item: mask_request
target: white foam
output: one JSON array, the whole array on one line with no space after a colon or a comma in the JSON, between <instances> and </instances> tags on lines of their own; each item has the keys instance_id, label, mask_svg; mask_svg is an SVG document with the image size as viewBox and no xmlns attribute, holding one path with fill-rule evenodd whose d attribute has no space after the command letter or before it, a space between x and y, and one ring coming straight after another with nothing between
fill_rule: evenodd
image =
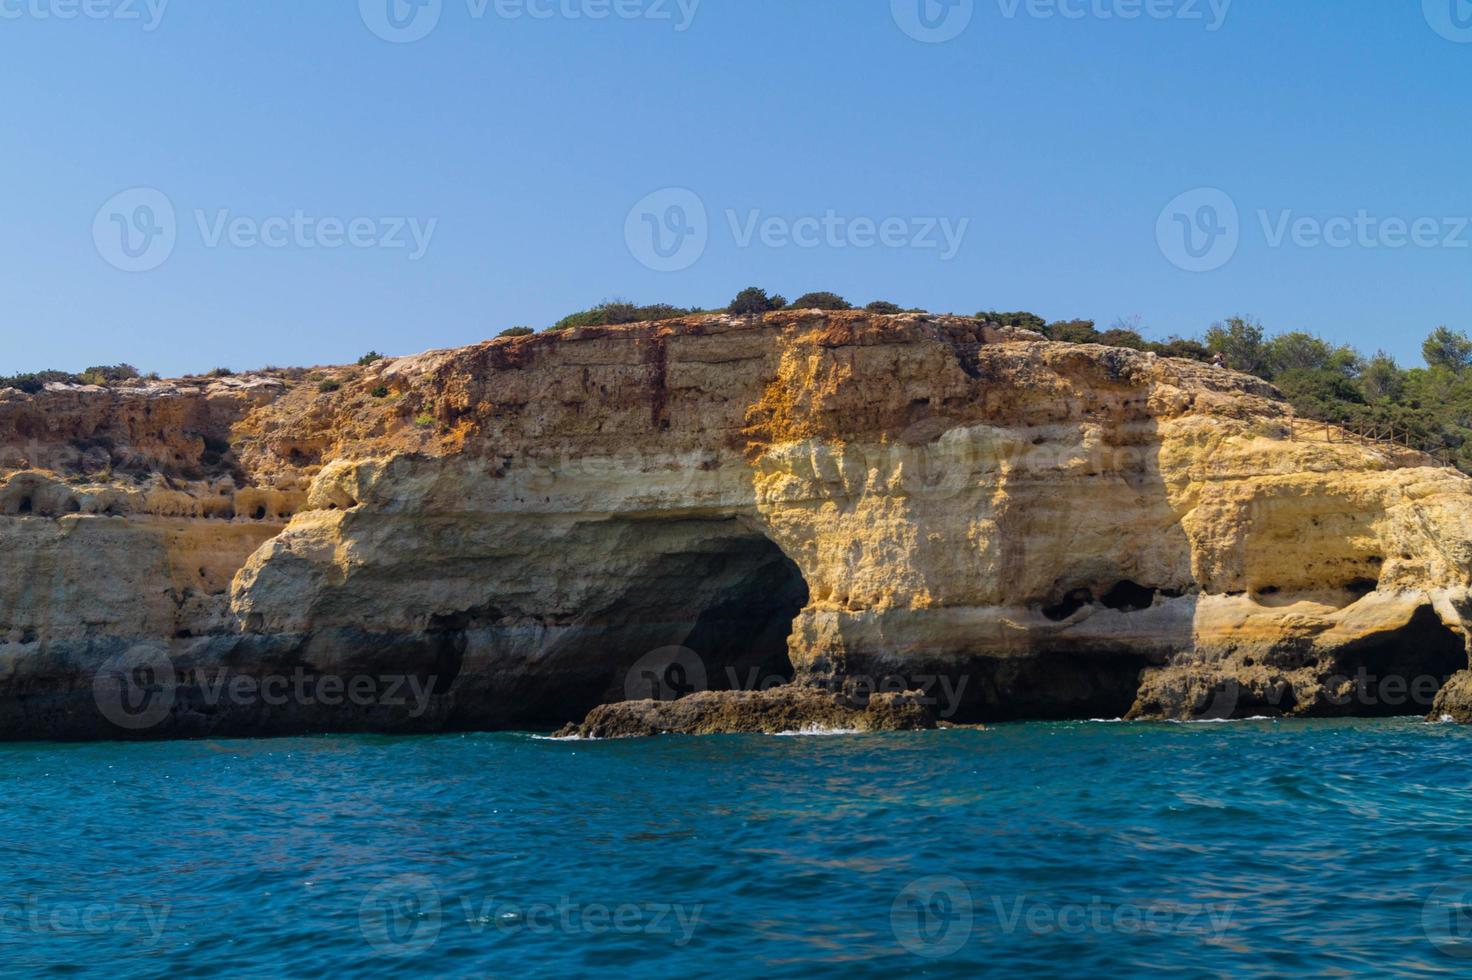
<instances>
[{"instance_id":1,"label":"white foam","mask_svg":"<svg viewBox=\"0 0 1472 980\"><path fill-rule=\"evenodd\" d=\"M862 730L849 728L830 728L814 724L798 730L771 733L777 737L843 736L865 734Z\"/></svg>"}]
</instances>

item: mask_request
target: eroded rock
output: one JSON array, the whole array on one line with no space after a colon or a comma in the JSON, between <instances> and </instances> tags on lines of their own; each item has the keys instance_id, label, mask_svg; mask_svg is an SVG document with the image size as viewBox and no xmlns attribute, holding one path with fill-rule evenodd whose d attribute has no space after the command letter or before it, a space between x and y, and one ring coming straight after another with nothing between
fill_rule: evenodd
<instances>
[{"instance_id":1,"label":"eroded rock","mask_svg":"<svg viewBox=\"0 0 1472 980\"><path fill-rule=\"evenodd\" d=\"M725 733L773 734L839 732L865 733L935 729L936 721L932 710L914 693L876 694L860 706L844 696L809 687L793 685L762 691L699 692L673 701L640 700L603 705L593 710L584 722L563 727L557 737L596 738L628 738L669 734L702 735Z\"/></svg>"},{"instance_id":2,"label":"eroded rock","mask_svg":"<svg viewBox=\"0 0 1472 980\"><path fill-rule=\"evenodd\" d=\"M1190 362L1100 346L1057 344L964 318L791 310L762 317L713 316L513 338L375 363L269 377L0 394L0 553L0 678L0 738L95 737L110 732L92 682L120 650L161 649L177 709L126 737L337 730L554 729L605 705L644 698L645 682L682 694L737 692L665 712L737 722L769 711L739 695L791 684L917 695L934 718L950 723L1049 718L1427 713L1436 692L1387 706L1386 680L1449 686L1436 704L1460 718L1472 570L1472 481L1410 453L1348 442L1290 418L1273 388L1254 378ZM221 672L258 683L278 676L439 678L422 714L397 706L209 699ZM124 675L124 692L138 701L160 687ZM685 651L651 672L650 656Z\"/></svg>"}]
</instances>

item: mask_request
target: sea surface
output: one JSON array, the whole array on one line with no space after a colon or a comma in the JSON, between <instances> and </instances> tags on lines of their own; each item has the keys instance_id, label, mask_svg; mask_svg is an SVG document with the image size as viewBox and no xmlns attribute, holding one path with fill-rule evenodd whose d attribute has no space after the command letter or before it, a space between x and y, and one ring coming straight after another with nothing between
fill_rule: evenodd
<instances>
[{"instance_id":1,"label":"sea surface","mask_svg":"<svg viewBox=\"0 0 1472 980\"><path fill-rule=\"evenodd\" d=\"M998 976L1035 977L1408 975L1469 976L1472 961L1472 730L1414 720L1157 725L1110 723L1026 724L920 734L684 738L576 743L516 734L0 747L0 969L4 974L126 977L527 976Z\"/></svg>"}]
</instances>

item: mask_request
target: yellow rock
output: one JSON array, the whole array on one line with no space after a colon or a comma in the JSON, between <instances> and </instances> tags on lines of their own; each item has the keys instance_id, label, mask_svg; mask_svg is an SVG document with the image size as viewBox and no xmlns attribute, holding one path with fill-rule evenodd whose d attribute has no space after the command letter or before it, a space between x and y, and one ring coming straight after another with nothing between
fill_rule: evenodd
<instances>
[{"instance_id":1,"label":"yellow rock","mask_svg":"<svg viewBox=\"0 0 1472 980\"><path fill-rule=\"evenodd\" d=\"M0 546L11 556L0 577L0 734L93 734L84 701L97 662L130 643L161 642L176 660L266 671L284 665L453 673L420 727L554 726L625 695L629 673L652 649L689 647L707 688L745 687L773 676L835 687L859 678L894 678L913 690L947 677L954 696L936 712L956 721L1043 717L1426 713L1448 676L1465 669L1472 551L1472 481L1411 452L1343 441L1342 434L1290 419L1272 387L1242 374L1123 349L1047 343L1035 335L951 317L798 311L753 318L718 316L509 339L330 371L343 387L325 394L302 374L0 397ZM178 715L151 732L408 727L392 712L335 714L301 707L267 719L244 710ZM78 702L40 718L13 703L23 685L47 685ZM1472 721L1472 678L1449 683L1435 712ZM1392 705L1383 680L1434 678L1432 693Z\"/></svg>"}]
</instances>

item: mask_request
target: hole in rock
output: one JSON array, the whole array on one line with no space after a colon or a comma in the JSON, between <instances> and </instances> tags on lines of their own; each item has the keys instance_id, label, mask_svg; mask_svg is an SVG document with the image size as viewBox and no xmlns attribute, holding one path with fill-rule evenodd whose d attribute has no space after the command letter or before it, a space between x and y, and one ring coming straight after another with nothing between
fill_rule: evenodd
<instances>
[{"instance_id":1,"label":"hole in rock","mask_svg":"<svg viewBox=\"0 0 1472 980\"><path fill-rule=\"evenodd\" d=\"M769 539L731 519L631 523L599 531L599 553L635 550L612 589L595 608L579 609L571 622L558 625L553 645L540 656L549 673L518 680L519 723L551 727L582 719L596 705L650 696L653 685L664 700L701 690L762 689L791 681L794 673L787 646L794 619L809 601L809 588L796 565Z\"/></svg>"},{"instance_id":2,"label":"hole in rock","mask_svg":"<svg viewBox=\"0 0 1472 980\"><path fill-rule=\"evenodd\" d=\"M1100 600L1103 605L1111 609L1128 612L1149 609L1153 604L1158 591L1128 580L1124 580L1115 584Z\"/></svg>"},{"instance_id":3,"label":"hole in rock","mask_svg":"<svg viewBox=\"0 0 1472 980\"><path fill-rule=\"evenodd\" d=\"M963 667L937 665L934 672L941 679L931 688L938 709L950 720L962 723L1123 718L1136 702L1144 669L1159 663L1148 655L1119 650L1095 653L1054 650L1027 657L980 657Z\"/></svg>"},{"instance_id":4,"label":"hole in rock","mask_svg":"<svg viewBox=\"0 0 1472 980\"><path fill-rule=\"evenodd\" d=\"M19 503L18 513L22 514L31 514L33 511L33 501L31 497L22 497Z\"/></svg>"},{"instance_id":5,"label":"hole in rock","mask_svg":"<svg viewBox=\"0 0 1472 980\"><path fill-rule=\"evenodd\" d=\"M1332 674L1351 683L1320 704L1310 713L1320 715L1363 717L1425 716L1430 712L1435 694L1453 674L1469 667L1464 638L1442 623L1432 606L1421 606L1406 625L1394 631L1369 636L1339 651Z\"/></svg>"},{"instance_id":6,"label":"hole in rock","mask_svg":"<svg viewBox=\"0 0 1472 980\"><path fill-rule=\"evenodd\" d=\"M1067 619L1084 606L1090 604L1093 600L1092 592L1085 587L1068 592L1059 602L1042 607L1042 613L1049 619L1056 622L1060 622Z\"/></svg>"}]
</instances>

